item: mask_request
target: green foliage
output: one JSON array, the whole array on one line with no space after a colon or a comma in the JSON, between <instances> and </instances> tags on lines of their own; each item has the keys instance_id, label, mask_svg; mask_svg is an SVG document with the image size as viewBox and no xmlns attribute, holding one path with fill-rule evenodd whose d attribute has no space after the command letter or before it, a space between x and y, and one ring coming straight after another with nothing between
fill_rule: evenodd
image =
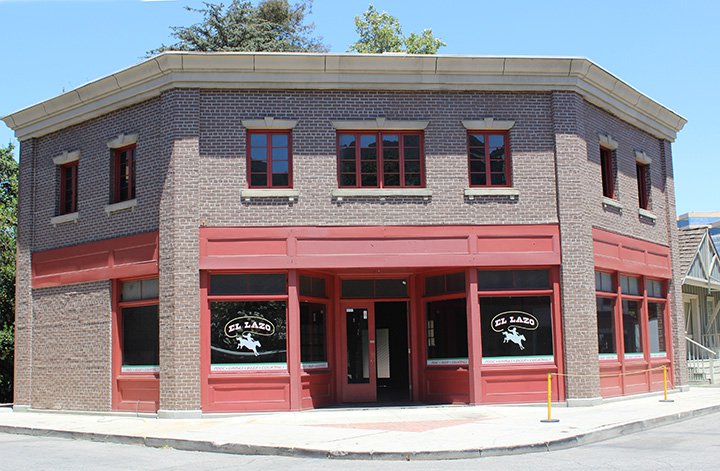
<instances>
[{"instance_id":1,"label":"green foliage","mask_svg":"<svg viewBox=\"0 0 720 471\"><path fill-rule=\"evenodd\" d=\"M439 48L447 45L441 39L433 37L432 29L425 29L421 34L411 33L407 38L403 35L401 25L398 19L386 12L379 13L371 3L362 16L355 17L356 30L360 38L348 50L363 53L405 52L411 54L435 54Z\"/></svg>"},{"instance_id":2,"label":"green foliage","mask_svg":"<svg viewBox=\"0 0 720 471\"><path fill-rule=\"evenodd\" d=\"M15 241L17 218L18 175L18 165L13 156L13 145L9 143L8 147L0 147L0 403L12 402L12 386L14 342L13 333L15 290Z\"/></svg>"},{"instance_id":3,"label":"green foliage","mask_svg":"<svg viewBox=\"0 0 720 471\"><path fill-rule=\"evenodd\" d=\"M227 9L223 3L216 4L204 2L205 7L198 9L186 6L186 10L203 14L203 21L188 27L172 27L172 35L180 41L170 46L164 46L148 52L149 55L171 50L180 51L199 51L206 52L229 51L318 52L323 52L327 50L321 38L313 36L314 23L304 24L305 16L311 12L312 0L302 0L292 6L287 0L262 0L256 7L249 1L233 0Z\"/></svg>"}]
</instances>

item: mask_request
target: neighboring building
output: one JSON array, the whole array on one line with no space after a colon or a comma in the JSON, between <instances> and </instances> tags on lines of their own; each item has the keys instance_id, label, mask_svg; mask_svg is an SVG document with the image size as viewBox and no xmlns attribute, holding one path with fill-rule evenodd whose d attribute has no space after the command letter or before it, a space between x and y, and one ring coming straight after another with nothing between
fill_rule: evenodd
<instances>
[{"instance_id":1,"label":"neighboring building","mask_svg":"<svg viewBox=\"0 0 720 471\"><path fill-rule=\"evenodd\" d=\"M720 212L688 212L678 217L678 227L681 229L703 227L709 228L709 233L716 247L720 247Z\"/></svg>"},{"instance_id":2,"label":"neighboring building","mask_svg":"<svg viewBox=\"0 0 720 471\"><path fill-rule=\"evenodd\" d=\"M607 397L662 389L662 365L676 388L688 384L678 265L671 143L686 121L586 59L320 54L166 53L3 118L21 140L17 290L15 408L158 411L161 417L195 416L202 412L298 409L353 402L496 403L545 401L547 373L554 373L553 397L573 405L594 404Z\"/></svg>"},{"instance_id":3,"label":"neighboring building","mask_svg":"<svg viewBox=\"0 0 720 471\"><path fill-rule=\"evenodd\" d=\"M720 261L717 248L711 239L709 226L695 225L691 227L686 225L679 233L680 250L679 255L682 280L683 301L685 318L690 379L698 383L720 382L720 361L716 361L720 355L720 295Z\"/></svg>"}]
</instances>

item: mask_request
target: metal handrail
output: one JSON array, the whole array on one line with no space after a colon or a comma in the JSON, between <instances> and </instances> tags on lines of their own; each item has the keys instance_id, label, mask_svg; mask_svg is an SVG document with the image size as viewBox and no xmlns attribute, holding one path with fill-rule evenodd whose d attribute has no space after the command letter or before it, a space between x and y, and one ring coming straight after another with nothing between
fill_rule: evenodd
<instances>
[{"instance_id":1,"label":"metal handrail","mask_svg":"<svg viewBox=\"0 0 720 471\"><path fill-rule=\"evenodd\" d=\"M717 352L714 351L697 342L690 338L686 336L685 339L692 344L710 354L711 354L716 357L718 356Z\"/></svg>"}]
</instances>

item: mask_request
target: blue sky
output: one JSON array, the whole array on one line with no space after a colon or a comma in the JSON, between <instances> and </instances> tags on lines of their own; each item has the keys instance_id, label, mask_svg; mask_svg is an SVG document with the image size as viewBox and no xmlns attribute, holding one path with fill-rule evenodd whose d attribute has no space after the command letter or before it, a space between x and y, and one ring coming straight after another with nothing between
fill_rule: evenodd
<instances>
[{"instance_id":1,"label":"blue sky","mask_svg":"<svg viewBox=\"0 0 720 471\"><path fill-rule=\"evenodd\" d=\"M712 1L569 1L551 0L541 1L397 0L373 2L377 9L384 10L399 18L406 33L429 28L449 45L438 52L460 54L582 56L591 59L631 85L689 120L673 146L677 211L720 211L720 155L713 143L720 127L720 48L720 2ZM189 25L200 20L198 15L182 8L187 5L198 7L203 3L193 0L0 0L1 37L0 52L4 67L0 79L0 117L141 61L147 52L163 43L172 44L170 26ZM367 8L368 0L315 0L310 18L332 52L344 52L356 39L353 19ZM0 122L0 145L13 141L13 132Z\"/></svg>"}]
</instances>

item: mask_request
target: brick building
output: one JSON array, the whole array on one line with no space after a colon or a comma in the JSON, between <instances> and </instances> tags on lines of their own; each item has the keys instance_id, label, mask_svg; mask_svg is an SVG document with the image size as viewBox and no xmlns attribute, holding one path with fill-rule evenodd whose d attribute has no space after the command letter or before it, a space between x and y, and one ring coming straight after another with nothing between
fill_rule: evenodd
<instances>
[{"instance_id":1,"label":"brick building","mask_svg":"<svg viewBox=\"0 0 720 471\"><path fill-rule=\"evenodd\" d=\"M605 397L662 389L662 365L666 365L675 388L687 384L678 267L671 143L686 121L586 59L317 54L166 53L3 118L21 140L17 290L15 408L156 411L160 417L187 417L203 412L300 409L345 402L499 403L543 401L548 372L569 375L553 377L553 398L577 405L593 404Z\"/></svg>"}]
</instances>

